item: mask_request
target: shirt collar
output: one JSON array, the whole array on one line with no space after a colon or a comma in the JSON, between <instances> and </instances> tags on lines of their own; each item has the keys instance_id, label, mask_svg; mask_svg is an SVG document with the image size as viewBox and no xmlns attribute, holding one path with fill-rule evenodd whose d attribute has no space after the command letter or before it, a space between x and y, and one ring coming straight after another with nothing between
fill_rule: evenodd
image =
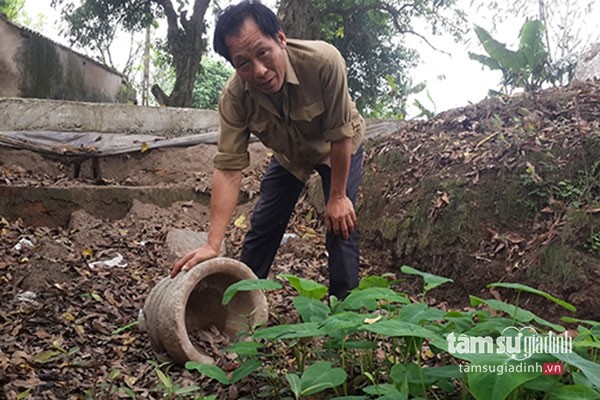
<instances>
[{"instance_id":1,"label":"shirt collar","mask_svg":"<svg viewBox=\"0 0 600 400\"><path fill-rule=\"evenodd\" d=\"M295 85L299 85L299 81L294 69L290 61L289 55L287 49L287 47L285 52L286 64L286 82Z\"/></svg>"}]
</instances>

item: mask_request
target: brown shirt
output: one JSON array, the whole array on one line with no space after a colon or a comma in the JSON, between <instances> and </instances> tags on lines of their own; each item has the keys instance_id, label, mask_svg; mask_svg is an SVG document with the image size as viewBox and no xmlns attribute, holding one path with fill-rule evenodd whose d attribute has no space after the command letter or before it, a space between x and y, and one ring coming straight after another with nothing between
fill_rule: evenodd
<instances>
[{"instance_id":1,"label":"brown shirt","mask_svg":"<svg viewBox=\"0 0 600 400\"><path fill-rule=\"evenodd\" d=\"M330 142L352 137L354 153L358 148L364 135L365 124L348 92L346 67L344 59L335 47L324 42L288 39L286 48L287 58L286 80L279 100L281 107L276 106L273 99L250 87L236 74L227 82L219 102L220 125L219 130L218 151L214 158L215 167L224 170L241 170L249 165L248 145L250 133L258 137L264 145L272 149L275 157L283 167L302 181L306 181L316 164L329 164Z\"/></svg>"}]
</instances>

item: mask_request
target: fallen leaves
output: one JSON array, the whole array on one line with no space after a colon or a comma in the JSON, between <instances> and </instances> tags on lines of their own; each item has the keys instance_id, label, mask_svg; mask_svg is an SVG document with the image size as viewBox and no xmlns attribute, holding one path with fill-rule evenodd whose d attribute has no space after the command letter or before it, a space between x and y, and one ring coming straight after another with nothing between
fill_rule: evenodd
<instances>
[{"instance_id":1,"label":"fallen leaves","mask_svg":"<svg viewBox=\"0 0 600 400\"><path fill-rule=\"evenodd\" d=\"M6 397L11 393L18 397L28 390L37 397L64 398L71 393L81 394L98 380L107 379L108 371L87 367L113 359L121 359L127 367L124 372L129 376L135 376L139 364L144 364L153 357L148 344L139 340L138 334L121 338L111 335L113 331L136 320L146 292L153 285L151 280L132 281L129 274L136 270L140 273L148 272L149 265L136 262L130 264L128 268L113 268L106 263L96 264L93 273L87 273L87 260L94 255L93 242L82 248L88 251L77 251L78 244L68 240L72 234L70 230L23 227L18 221L6 228L6 240L2 241L3 266L2 271L8 282L0 294L3 311L0 315L0 378ZM124 242L118 226L112 227L110 223L90 232L90 237L98 234L111 237L114 245L129 259L140 259L139 247L132 243L141 238L133 237L131 246ZM18 251L14 250L14 243L24 243L22 238L35 238L41 247L22 246ZM164 273L162 265L152 265L153 275L158 278ZM54 247L42 248L46 242L50 246L60 241L67 251ZM142 384L147 387L154 387L154 382L146 380ZM159 243L160 232L156 232L155 243ZM119 339L119 347L110 344ZM25 257L30 260L24 264L20 263ZM47 263L43 257L53 260Z\"/></svg>"},{"instance_id":2,"label":"fallen leaves","mask_svg":"<svg viewBox=\"0 0 600 400\"><path fill-rule=\"evenodd\" d=\"M157 359L138 324L139 311L149 291L159 279L166 275L170 262L164 250L164 240L168 226L206 228L207 210L198 211L195 202L185 202L164 211L156 207L142 207L119 221L107 221L80 212L69 229L34 228L0 217L0 303L0 380L6 398L31 395L36 398L83 398L86 392L112 382L128 388L142 398L161 398L155 389L158 381L154 366L148 361ZM591 85L578 93L579 105L557 106L542 98L536 100L536 107L549 109L542 117L538 111L514 107L509 100L449 111L432 120L404 124L384 141L381 137L365 151L365 170L371 173L388 172L390 178L377 187L377 193L367 193L383 203L398 203L399 221L404 221L403 207L421 193L424 181L435 174L444 183L463 176L476 189L497 175L499 170L514 171L524 174L536 185L548 181L538 157L545 154L549 163L558 168L567 165L564 157L551 157L543 152L550 148L571 149L580 144L583 136L598 129L598 106L584 100L587 95L598 103L597 89ZM541 215L532 225L514 226L504 223L491 224L481 236L478 250L472 257L489 263L500 260L509 268L526 265L523 254L543 247L557 238L564 224L565 200L552 197L541 209ZM289 273L326 284L328 273L322 217L303 194L289 225L288 240L280 249L272 270L272 274ZM155 151L147 151L143 142L139 151L148 159L139 159L140 169L136 175L105 180L107 184L150 184L175 185L176 176L199 192L210 190L210 171L173 171L168 164L155 165ZM91 183L86 179L72 180L69 167L55 175L4 165L0 167L0 181L9 184L71 186ZM461 201L444 185L431 188L423 212L433 219L440 218ZM271 323L285 323L297 319L291 300L291 288L269 294ZM237 216L228 232L228 256L237 257L248 224L250 206ZM268 161L268 157L260 165L243 172L242 190L247 199L254 199L259 191L261 174ZM206 381L182 369L172 368L169 375L180 385L201 383L207 393L216 393ZM217 356L226 341L210 329L197 345ZM379 265L360 259L364 275ZM236 362L225 355L223 366L227 369L235 368ZM589 214L600 214L600 208L591 204L583 209ZM374 324L381 317L365 318L365 324ZM516 115L521 119L519 124L513 123ZM433 357L429 352L424 352L423 358ZM267 345L265 351L276 351Z\"/></svg>"},{"instance_id":3,"label":"fallen leaves","mask_svg":"<svg viewBox=\"0 0 600 400\"><path fill-rule=\"evenodd\" d=\"M435 219L446 206L450 205L450 195L445 191L441 192L437 192L438 197L433 201L432 209L431 207L429 214L429 218Z\"/></svg>"}]
</instances>

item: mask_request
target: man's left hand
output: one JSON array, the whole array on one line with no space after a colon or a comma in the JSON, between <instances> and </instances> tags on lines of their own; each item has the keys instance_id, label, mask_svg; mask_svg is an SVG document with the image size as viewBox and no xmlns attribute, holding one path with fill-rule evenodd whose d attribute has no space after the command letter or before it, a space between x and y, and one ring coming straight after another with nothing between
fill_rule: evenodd
<instances>
[{"instance_id":1,"label":"man's left hand","mask_svg":"<svg viewBox=\"0 0 600 400\"><path fill-rule=\"evenodd\" d=\"M333 231L334 235L342 236L346 241L350 236L350 235L355 228L357 220L353 204L347 196L330 198L327 204L325 218L325 220L328 231Z\"/></svg>"}]
</instances>

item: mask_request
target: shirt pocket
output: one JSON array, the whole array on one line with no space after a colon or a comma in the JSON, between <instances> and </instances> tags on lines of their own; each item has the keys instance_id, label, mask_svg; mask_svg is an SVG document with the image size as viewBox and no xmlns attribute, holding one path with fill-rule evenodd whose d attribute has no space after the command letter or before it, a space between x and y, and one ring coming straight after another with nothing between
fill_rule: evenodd
<instances>
[{"instance_id":1,"label":"shirt pocket","mask_svg":"<svg viewBox=\"0 0 600 400\"><path fill-rule=\"evenodd\" d=\"M322 100L317 101L301 107L298 107L290 111L290 118L302 136L309 138L321 137L323 132L322 121L322 115L324 114L325 108L324 104Z\"/></svg>"},{"instance_id":2,"label":"shirt pocket","mask_svg":"<svg viewBox=\"0 0 600 400\"><path fill-rule=\"evenodd\" d=\"M248 124L249 130L267 147L278 152L285 152L285 144L286 142L283 133L279 127L278 129L276 122L272 120L267 120L257 121L251 120Z\"/></svg>"},{"instance_id":3,"label":"shirt pocket","mask_svg":"<svg viewBox=\"0 0 600 400\"><path fill-rule=\"evenodd\" d=\"M268 130L271 121L266 120L264 121L251 121L248 123L248 127L251 133L255 134L257 137L261 138Z\"/></svg>"}]
</instances>

